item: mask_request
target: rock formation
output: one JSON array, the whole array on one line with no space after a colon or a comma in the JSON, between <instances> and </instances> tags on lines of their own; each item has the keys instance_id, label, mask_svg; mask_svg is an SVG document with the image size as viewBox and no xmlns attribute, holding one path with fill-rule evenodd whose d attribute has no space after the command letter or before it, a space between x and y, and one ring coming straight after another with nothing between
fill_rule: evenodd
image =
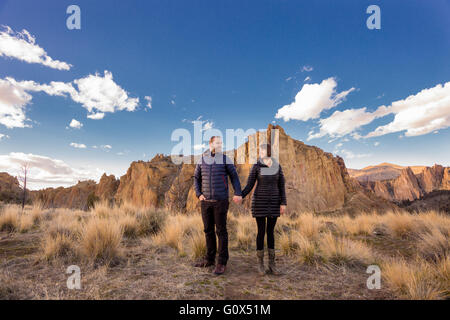
<instances>
[{"instance_id":1,"label":"rock formation","mask_svg":"<svg viewBox=\"0 0 450 320\"><path fill-rule=\"evenodd\" d=\"M420 198L433 191L440 190L450 190L450 167L445 167L436 164L431 167L422 167L422 171L415 173L409 166L400 171L400 175L395 178L378 181L372 181L360 182L363 186L372 191L379 196L392 201L399 202L406 200L412 201Z\"/></svg>"},{"instance_id":2,"label":"rock formation","mask_svg":"<svg viewBox=\"0 0 450 320\"><path fill-rule=\"evenodd\" d=\"M382 196L390 194L389 188L381 184L378 192L364 189L357 180L351 177L348 173L343 159L319 148L305 144L288 136L280 126L269 125L267 130L258 132L249 136L247 141L236 149L227 152L228 156L234 159L242 186L245 187L249 171L257 156L257 145L271 140L274 150L278 150L278 157L286 178L286 188L289 212L341 213L346 212L352 214L363 211L394 209L399 208ZM32 192L34 197L43 201L45 205L53 207L86 208L88 197L92 194L101 199L113 200L118 204L127 201L139 206L154 207L166 207L171 210L192 212L198 210L199 203L193 189L193 177L195 164L199 156L184 157L192 163L175 164L170 157L158 154L150 161L133 161L125 174L118 180L112 175L103 175L97 185L93 180L83 181L68 188L49 188ZM245 200L243 206L236 206L232 203L230 207L234 210L250 209L251 194ZM422 179L426 185L434 185L435 181L426 173ZM230 183L230 197L232 194L232 188Z\"/></svg>"},{"instance_id":3,"label":"rock formation","mask_svg":"<svg viewBox=\"0 0 450 320\"><path fill-rule=\"evenodd\" d=\"M18 181L17 177L12 176L5 172L0 172L0 201L17 203L21 201L22 197L22 190Z\"/></svg>"}]
</instances>

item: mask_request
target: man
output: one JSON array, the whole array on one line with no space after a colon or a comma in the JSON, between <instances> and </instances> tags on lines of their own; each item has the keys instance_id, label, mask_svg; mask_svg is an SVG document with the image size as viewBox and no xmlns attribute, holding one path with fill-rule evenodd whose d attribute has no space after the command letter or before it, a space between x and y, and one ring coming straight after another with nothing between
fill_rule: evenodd
<instances>
[{"instance_id":1,"label":"man","mask_svg":"<svg viewBox=\"0 0 450 320\"><path fill-rule=\"evenodd\" d=\"M228 176L230 176L234 191L233 201L239 204L242 200L241 187L238 175L235 167L232 161L222 151L222 140L220 136L212 136L209 142L209 150L203 153L195 168L194 179L194 184L196 195L201 202L201 211L205 234L207 251L205 257L195 264L196 267L207 267L215 265L216 249L216 233L218 238L218 247L219 257L214 273L219 275L225 272L228 257L228 234L226 225L227 219L227 213L229 205L228 194Z\"/></svg>"}]
</instances>

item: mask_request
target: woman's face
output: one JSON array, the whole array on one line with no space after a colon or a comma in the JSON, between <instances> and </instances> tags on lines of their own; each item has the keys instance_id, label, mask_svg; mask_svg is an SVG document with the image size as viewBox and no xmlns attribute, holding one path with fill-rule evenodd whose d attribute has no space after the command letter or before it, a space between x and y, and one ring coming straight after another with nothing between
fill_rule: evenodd
<instances>
[{"instance_id":1,"label":"woman's face","mask_svg":"<svg viewBox=\"0 0 450 320\"><path fill-rule=\"evenodd\" d=\"M264 158L267 157L267 150L264 148L260 148L259 152L260 156L260 158Z\"/></svg>"}]
</instances>

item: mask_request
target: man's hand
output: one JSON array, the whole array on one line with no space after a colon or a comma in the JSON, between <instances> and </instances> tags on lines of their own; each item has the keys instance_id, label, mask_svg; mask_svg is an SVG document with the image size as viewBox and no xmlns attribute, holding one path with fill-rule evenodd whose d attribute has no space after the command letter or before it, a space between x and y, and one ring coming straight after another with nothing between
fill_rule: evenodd
<instances>
[{"instance_id":1,"label":"man's hand","mask_svg":"<svg viewBox=\"0 0 450 320\"><path fill-rule=\"evenodd\" d=\"M241 203L242 201L242 196L235 196L237 195L233 196L233 201L237 204Z\"/></svg>"},{"instance_id":2,"label":"man's hand","mask_svg":"<svg viewBox=\"0 0 450 320\"><path fill-rule=\"evenodd\" d=\"M205 196L203 194L199 196L199 200L201 201L206 200Z\"/></svg>"},{"instance_id":3,"label":"man's hand","mask_svg":"<svg viewBox=\"0 0 450 320\"><path fill-rule=\"evenodd\" d=\"M286 210L286 205L281 205L280 208L280 214L284 214Z\"/></svg>"}]
</instances>

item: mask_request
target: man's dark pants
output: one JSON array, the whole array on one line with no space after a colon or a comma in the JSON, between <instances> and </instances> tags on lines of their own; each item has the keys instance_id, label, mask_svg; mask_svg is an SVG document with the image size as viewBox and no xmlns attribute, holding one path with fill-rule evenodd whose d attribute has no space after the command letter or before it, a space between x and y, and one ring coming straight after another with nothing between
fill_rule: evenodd
<instances>
[{"instance_id":1,"label":"man's dark pants","mask_svg":"<svg viewBox=\"0 0 450 320\"><path fill-rule=\"evenodd\" d=\"M208 201L201 201L201 210L205 233L207 250L206 255L206 259L211 262L215 262L216 252L216 233L218 238L218 251L219 253L218 264L227 265L228 256L228 235L226 223L227 221L227 213L229 205L229 199L224 200Z\"/></svg>"}]
</instances>

